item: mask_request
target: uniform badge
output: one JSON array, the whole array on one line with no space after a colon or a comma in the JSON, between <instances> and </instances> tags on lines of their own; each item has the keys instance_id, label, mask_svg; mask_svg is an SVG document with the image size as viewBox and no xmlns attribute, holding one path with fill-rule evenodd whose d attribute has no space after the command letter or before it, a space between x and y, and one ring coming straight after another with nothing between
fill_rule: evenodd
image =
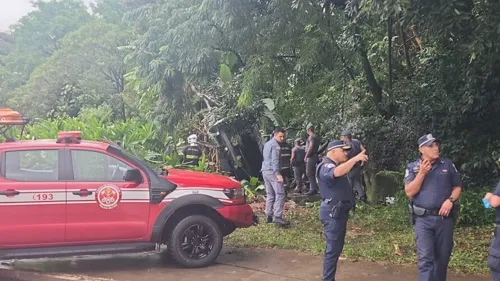
<instances>
[{"instance_id":1,"label":"uniform badge","mask_svg":"<svg viewBox=\"0 0 500 281\"><path fill-rule=\"evenodd\" d=\"M97 189L96 194L96 200L99 205L102 209L114 209L118 204L121 199L121 191L117 186L113 185L107 185L109 184L101 186Z\"/></svg>"},{"instance_id":2,"label":"uniform badge","mask_svg":"<svg viewBox=\"0 0 500 281\"><path fill-rule=\"evenodd\" d=\"M413 166L413 171L414 173L418 173L419 171L419 165L414 167Z\"/></svg>"}]
</instances>

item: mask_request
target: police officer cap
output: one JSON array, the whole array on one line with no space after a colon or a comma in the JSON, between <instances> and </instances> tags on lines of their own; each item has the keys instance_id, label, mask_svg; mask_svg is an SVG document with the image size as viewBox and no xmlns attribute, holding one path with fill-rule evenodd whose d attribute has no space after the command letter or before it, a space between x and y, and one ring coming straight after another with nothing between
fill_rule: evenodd
<instances>
[{"instance_id":1,"label":"police officer cap","mask_svg":"<svg viewBox=\"0 0 500 281\"><path fill-rule=\"evenodd\" d=\"M418 139L418 143L419 147L428 146L432 145L434 142L438 142L440 141L431 134L427 134L425 135L424 135Z\"/></svg>"},{"instance_id":2,"label":"police officer cap","mask_svg":"<svg viewBox=\"0 0 500 281\"><path fill-rule=\"evenodd\" d=\"M351 136L352 135L352 131L350 130L344 130L343 132L342 130L341 136Z\"/></svg>"},{"instance_id":3,"label":"police officer cap","mask_svg":"<svg viewBox=\"0 0 500 281\"><path fill-rule=\"evenodd\" d=\"M349 150L351 147L344 142L345 141L340 140L330 141L327 147L327 151L331 151L333 149L338 148L342 148L344 150Z\"/></svg>"}]
</instances>

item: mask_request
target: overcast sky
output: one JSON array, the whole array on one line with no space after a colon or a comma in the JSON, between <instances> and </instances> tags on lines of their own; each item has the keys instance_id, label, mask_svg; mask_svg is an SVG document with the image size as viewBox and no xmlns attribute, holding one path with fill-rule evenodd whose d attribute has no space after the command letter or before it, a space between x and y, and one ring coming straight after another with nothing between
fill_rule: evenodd
<instances>
[{"instance_id":1,"label":"overcast sky","mask_svg":"<svg viewBox=\"0 0 500 281\"><path fill-rule=\"evenodd\" d=\"M10 25L15 23L23 16L32 11L31 0L0 0L0 31L6 31ZM91 2L91 0L85 0L86 3Z\"/></svg>"}]
</instances>

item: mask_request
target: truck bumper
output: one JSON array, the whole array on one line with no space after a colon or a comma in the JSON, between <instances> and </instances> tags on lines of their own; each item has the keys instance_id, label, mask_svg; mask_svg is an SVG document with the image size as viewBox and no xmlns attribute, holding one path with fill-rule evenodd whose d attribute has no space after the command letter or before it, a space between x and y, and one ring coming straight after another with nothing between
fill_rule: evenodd
<instances>
[{"instance_id":1,"label":"truck bumper","mask_svg":"<svg viewBox=\"0 0 500 281\"><path fill-rule=\"evenodd\" d=\"M225 206L217 209L218 212L227 220L231 222L238 228L244 228L253 226L258 224L258 218L253 212L253 211L249 205L245 204L246 205L239 205Z\"/></svg>"}]
</instances>

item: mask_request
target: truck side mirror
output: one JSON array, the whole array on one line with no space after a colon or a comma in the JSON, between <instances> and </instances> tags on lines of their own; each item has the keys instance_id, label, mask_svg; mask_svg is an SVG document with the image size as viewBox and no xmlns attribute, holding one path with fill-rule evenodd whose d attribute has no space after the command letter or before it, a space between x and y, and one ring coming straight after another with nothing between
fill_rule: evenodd
<instances>
[{"instance_id":1,"label":"truck side mirror","mask_svg":"<svg viewBox=\"0 0 500 281\"><path fill-rule=\"evenodd\" d=\"M138 169L134 168L127 170L124 176L124 180L128 182L140 183L144 180L143 179L141 172Z\"/></svg>"}]
</instances>

